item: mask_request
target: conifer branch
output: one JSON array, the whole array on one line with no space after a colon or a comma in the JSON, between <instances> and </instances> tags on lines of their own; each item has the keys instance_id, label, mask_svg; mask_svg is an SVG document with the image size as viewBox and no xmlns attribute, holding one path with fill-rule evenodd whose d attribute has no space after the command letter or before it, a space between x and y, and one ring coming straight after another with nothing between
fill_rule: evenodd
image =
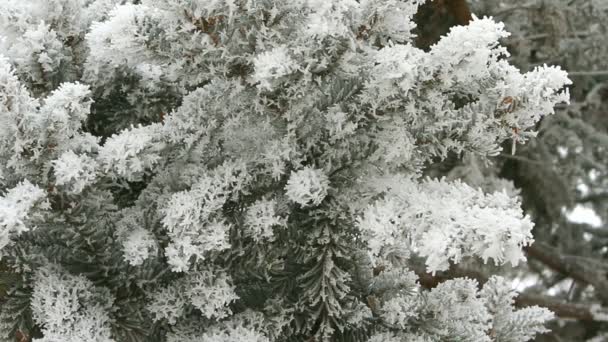
<instances>
[{"instance_id":1,"label":"conifer branch","mask_svg":"<svg viewBox=\"0 0 608 342\"><path fill-rule=\"evenodd\" d=\"M583 321L604 321L605 317L608 313L608 308L590 304L584 304L572 303L556 298L540 294L523 293L519 293L515 300L515 305L520 308L528 307L536 305L551 310L558 317L564 319L573 319ZM416 268L415 272L418 276L419 283L426 289L431 289L436 287L445 281L457 278L467 278L476 280L480 287L488 281L488 277L480 272L455 266L452 266L449 271L441 272L434 275L429 274L422 268Z\"/></svg>"}]
</instances>

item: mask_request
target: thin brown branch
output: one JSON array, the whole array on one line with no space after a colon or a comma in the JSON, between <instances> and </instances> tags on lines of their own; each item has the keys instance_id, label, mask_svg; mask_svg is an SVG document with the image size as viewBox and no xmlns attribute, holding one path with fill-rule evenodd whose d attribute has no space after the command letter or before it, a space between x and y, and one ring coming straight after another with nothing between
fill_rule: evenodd
<instances>
[{"instance_id":1,"label":"thin brown branch","mask_svg":"<svg viewBox=\"0 0 608 342\"><path fill-rule=\"evenodd\" d=\"M556 314L559 318L568 319L573 319L583 321L603 321L608 313L608 308L586 304L571 303L559 299L537 294L520 293L515 299L515 306L522 308L536 305L550 310ZM463 277L473 279L477 281L480 287L488 281L488 278L480 272L474 270L464 269L453 265L450 270L432 275L421 268L417 268L413 271L418 275L421 286L430 290L446 280Z\"/></svg>"},{"instance_id":2,"label":"thin brown branch","mask_svg":"<svg viewBox=\"0 0 608 342\"><path fill-rule=\"evenodd\" d=\"M608 199L608 192L600 192L598 193L594 193L584 196L577 200L578 203L584 203L600 201Z\"/></svg>"},{"instance_id":3,"label":"thin brown branch","mask_svg":"<svg viewBox=\"0 0 608 342\"><path fill-rule=\"evenodd\" d=\"M603 303L608 303L608 280L605 273L595 267L589 266L570 258L564 256L552 247L540 242L535 242L533 245L526 248L528 256L541 262L553 270L568 276L577 281L588 284L593 286L598 297Z\"/></svg>"},{"instance_id":4,"label":"thin brown branch","mask_svg":"<svg viewBox=\"0 0 608 342\"><path fill-rule=\"evenodd\" d=\"M527 163L540 165L544 165L546 164L539 161L534 160L524 157L516 155L503 154L499 154L498 156L503 158L516 160L521 161Z\"/></svg>"},{"instance_id":5,"label":"thin brown branch","mask_svg":"<svg viewBox=\"0 0 608 342\"><path fill-rule=\"evenodd\" d=\"M608 76L608 70L598 70L594 71L593 70L589 71L568 71L568 75L571 76Z\"/></svg>"},{"instance_id":6,"label":"thin brown branch","mask_svg":"<svg viewBox=\"0 0 608 342\"><path fill-rule=\"evenodd\" d=\"M602 321L601 316L606 314L608 311L606 308L596 308L591 305L565 302L561 300L545 296L527 294L521 293L515 300L515 305L522 308L536 305L542 307L549 309L559 317L565 319L573 319L583 321Z\"/></svg>"},{"instance_id":7,"label":"thin brown branch","mask_svg":"<svg viewBox=\"0 0 608 342\"><path fill-rule=\"evenodd\" d=\"M511 39L518 40L526 41L542 39L550 38L554 36L554 34L548 33L537 33L539 34L535 34L526 36L517 36L511 37ZM580 31L578 32L574 32L567 36L565 37L568 38L583 38L588 36L592 34L589 32L584 31Z\"/></svg>"},{"instance_id":8,"label":"thin brown branch","mask_svg":"<svg viewBox=\"0 0 608 342\"><path fill-rule=\"evenodd\" d=\"M459 25L467 25L472 19L472 15L470 9L466 0L449 0L444 2L449 12L455 17L456 21Z\"/></svg>"},{"instance_id":9,"label":"thin brown branch","mask_svg":"<svg viewBox=\"0 0 608 342\"><path fill-rule=\"evenodd\" d=\"M574 224L577 228L582 230L587 233L591 234L597 238L601 238L603 239L608 238L608 226L600 227L594 227L587 224Z\"/></svg>"},{"instance_id":10,"label":"thin brown branch","mask_svg":"<svg viewBox=\"0 0 608 342\"><path fill-rule=\"evenodd\" d=\"M504 8L494 12L493 15L496 17L498 17L511 14L516 11L523 10L527 11L532 10L537 10L538 6L532 3L528 3L530 4L518 5L520 6L515 6Z\"/></svg>"},{"instance_id":11,"label":"thin brown branch","mask_svg":"<svg viewBox=\"0 0 608 342\"><path fill-rule=\"evenodd\" d=\"M476 280L480 286L487 282L487 277L481 273L473 270L467 270L457 267L453 266L449 271L443 272L439 272L434 275L427 273L424 269L420 268L414 269L414 272L417 274L420 285L425 288L430 289L435 287L444 281L456 278L467 278Z\"/></svg>"}]
</instances>

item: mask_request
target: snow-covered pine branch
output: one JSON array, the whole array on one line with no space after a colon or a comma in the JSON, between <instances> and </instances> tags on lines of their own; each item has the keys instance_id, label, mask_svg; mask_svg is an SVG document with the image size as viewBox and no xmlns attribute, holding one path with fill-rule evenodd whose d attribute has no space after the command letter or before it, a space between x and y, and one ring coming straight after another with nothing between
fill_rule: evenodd
<instances>
[{"instance_id":1,"label":"snow-covered pine branch","mask_svg":"<svg viewBox=\"0 0 608 342\"><path fill-rule=\"evenodd\" d=\"M4 263L19 276L6 298L13 303L26 303L15 319L3 306L0 311L3 338L32 333L33 341L302 341L432 341L436 340L489 341L496 338L526 341L542 331L551 314L542 308L515 311L506 280L494 278L481 288L472 279L449 279L430 291L419 286L409 264L422 257L429 272L445 270L451 264L475 258L500 264L524 261L522 248L532 243L532 223L513 193L483 191L459 181L421 177L429 167L463 152L484 160L498 154L505 139L524 144L542 117L553 113L554 105L568 101L568 75L557 67L542 66L524 74L510 64L499 40L508 36L502 24L490 18L475 18L469 25L455 27L427 51L414 46L414 15L423 1L287 0L274 1L108 0L9 0L0 5L0 45L5 56L0 59L0 245Z\"/></svg>"}]
</instances>

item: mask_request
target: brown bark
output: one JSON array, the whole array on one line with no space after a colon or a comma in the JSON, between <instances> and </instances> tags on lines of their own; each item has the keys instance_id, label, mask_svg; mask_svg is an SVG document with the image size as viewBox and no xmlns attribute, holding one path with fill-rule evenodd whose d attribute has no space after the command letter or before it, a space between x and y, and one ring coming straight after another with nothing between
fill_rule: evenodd
<instances>
[{"instance_id":1,"label":"brown bark","mask_svg":"<svg viewBox=\"0 0 608 342\"><path fill-rule=\"evenodd\" d=\"M538 306L546 308L555 313L558 317L583 321L594 321L598 320L595 315L599 313L606 314L607 310L600 308L594 310L590 305L565 302L558 299L545 296L533 295L523 293L518 295L515 301L515 305L518 307Z\"/></svg>"},{"instance_id":2,"label":"brown bark","mask_svg":"<svg viewBox=\"0 0 608 342\"><path fill-rule=\"evenodd\" d=\"M551 269L582 283L588 284L593 286L597 296L604 304L608 304L608 281L605 270L598 269L592 265L587 265L582 262L571 259L566 257L552 247L540 242L536 242L525 249L529 257L538 260Z\"/></svg>"},{"instance_id":3,"label":"brown bark","mask_svg":"<svg viewBox=\"0 0 608 342\"><path fill-rule=\"evenodd\" d=\"M459 25L467 25L472 19L472 15L469 7L466 0L443 0L444 6L446 6L448 11L456 20Z\"/></svg>"},{"instance_id":4,"label":"brown bark","mask_svg":"<svg viewBox=\"0 0 608 342\"><path fill-rule=\"evenodd\" d=\"M565 319L573 319L583 321L602 321L596 316L599 314L604 315L608 314L608 308L594 307L590 304L580 304L567 302L560 299L538 294L519 293L515 300L515 306L521 308L532 306L537 306L546 308L554 312L557 317ZM418 276L420 285L425 288L430 289L449 279L464 277L476 280L480 287L487 282L488 278L481 273L474 270L464 269L454 266L448 271L439 273L432 275L421 269L414 270Z\"/></svg>"},{"instance_id":5,"label":"brown bark","mask_svg":"<svg viewBox=\"0 0 608 342\"><path fill-rule=\"evenodd\" d=\"M421 7L415 16L415 20L418 25L416 45L423 49L427 49L438 41L442 35L446 34L452 26L459 25L467 25L472 18L469 6L466 0L435 0L428 2Z\"/></svg>"}]
</instances>

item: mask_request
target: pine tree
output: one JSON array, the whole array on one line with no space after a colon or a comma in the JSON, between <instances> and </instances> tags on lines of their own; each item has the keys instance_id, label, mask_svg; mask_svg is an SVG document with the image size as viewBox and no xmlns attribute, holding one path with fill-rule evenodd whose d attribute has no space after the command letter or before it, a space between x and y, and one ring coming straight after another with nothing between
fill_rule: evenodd
<instances>
[{"instance_id":1,"label":"pine tree","mask_svg":"<svg viewBox=\"0 0 608 342\"><path fill-rule=\"evenodd\" d=\"M476 17L466 26L456 26L426 51L415 45L414 16L423 0L252 1L248 0L96 0L9 0L0 5L0 43L5 56L0 59L0 255L5 266L7 293L0 311L2 340L75 341L525 341L544 331L553 314L543 307L515 308L515 293L505 278L493 277L484 282L466 277L443 280L430 289L425 286L425 276L438 277L453 266L475 260L501 265L525 260L523 249L533 243L531 217L523 213L520 200L511 188L489 190L433 175L433 170L456 155L487 162L503 150L503 143L522 144L533 138L539 121L569 99L567 74L558 67L540 66L524 73L510 64L500 40L509 36L501 22Z\"/></svg>"}]
</instances>

